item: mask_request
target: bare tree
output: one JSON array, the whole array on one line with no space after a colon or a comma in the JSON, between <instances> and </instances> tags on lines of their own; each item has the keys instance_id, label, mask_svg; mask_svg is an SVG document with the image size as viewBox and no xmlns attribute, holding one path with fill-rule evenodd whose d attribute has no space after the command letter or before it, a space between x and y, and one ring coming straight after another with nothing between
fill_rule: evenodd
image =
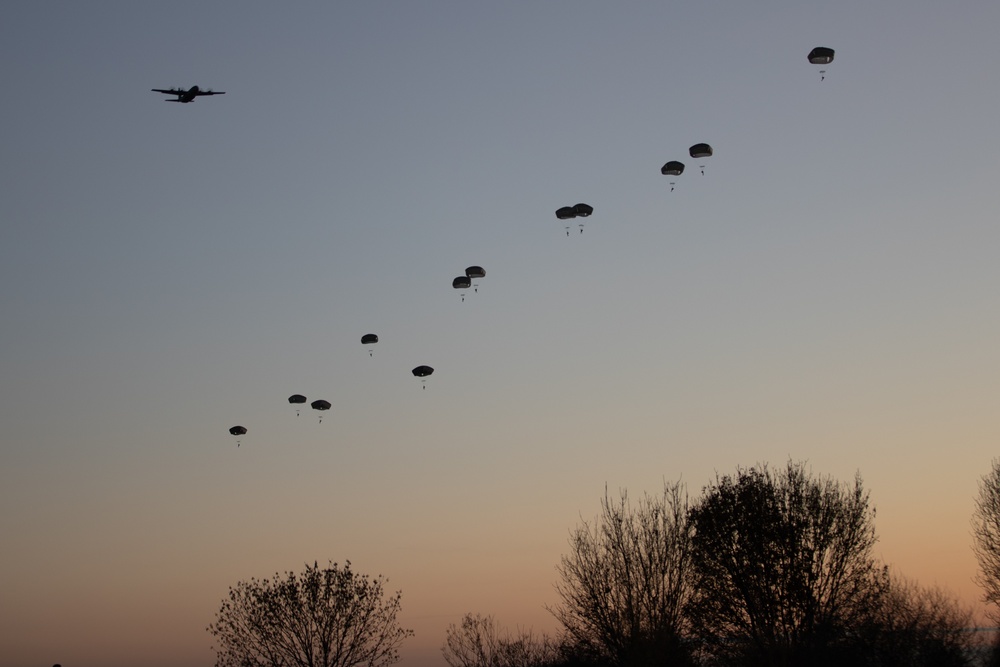
<instances>
[{"instance_id":1,"label":"bare tree","mask_svg":"<svg viewBox=\"0 0 1000 667\"><path fill-rule=\"evenodd\" d=\"M537 636L530 630L524 631L520 630L514 635L500 629L492 616L466 614L459 626L450 624L446 632L446 641L442 649L445 661L452 667L544 667L555 663L558 655L558 646L545 635Z\"/></svg>"},{"instance_id":2,"label":"bare tree","mask_svg":"<svg viewBox=\"0 0 1000 667\"><path fill-rule=\"evenodd\" d=\"M854 651L859 659L851 660L855 664L874 664L882 667L965 667L973 664L977 649L981 649L970 630L974 612L940 589L920 587L916 582L893 576L876 606L868 630L862 630L863 641L859 642L861 651Z\"/></svg>"},{"instance_id":3,"label":"bare tree","mask_svg":"<svg viewBox=\"0 0 1000 667\"><path fill-rule=\"evenodd\" d=\"M976 500L972 521L974 540L973 548L979 563L979 571L976 578L977 583L983 588L983 600L992 607L989 613L991 618L995 623L1000 624L1000 551L1000 459L993 459L990 473L979 479L979 494Z\"/></svg>"},{"instance_id":4,"label":"bare tree","mask_svg":"<svg viewBox=\"0 0 1000 667\"><path fill-rule=\"evenodd\" d=\"M693 565L695 593L688 608L689 619L705 653L726 664L820 664L829 659L830 649L868 618L887 582L885 570L876 563L871 552L875 542L874 513L859 475L851 486L811 477L801 464L790 463L779 473L764 467L738 470L735 476L723 476L704 489L703 498L691 508L690 517L693 528Z\"/></svg>"},{"instance_id":5,"label":"bare tree","mask_svg":"<svg viewBox=\"0 0 1000 667\"><path fill-rule=\"evenodd\" d=\"M315 563L300 574L288 572L283 576L276 574L272 579L243 581L230 588L228 598L222 602L215 621L206 628L218 641L216 667L349 667L353 666L382 667L398 661L398 649L404 639L413 635L412 630L400 628L396 619L400 606L401 592L385 598L383 594L384 577L373 578L352 572L349 560L341 569L335 562L322 569Z\"/></svg>"},{"instance_id":6,"label":"bare tree","mask_svg":"<svg viewBox=\"0 0 1000 667\"><path fill-rule=\"evenodd\" d=\"M664 484L663 494L658 497L643 496L635 509L630 504L625 491L618 500L612 500L605 489L600 515L593 524L585 522L570 535L570 553L563 556L557 569L562 579L555 587L562 603L550 610L563 626L573 653L618 666L649 664L685 664L690 656L684 640L685 628L683 610L691 591L689 577L691 534L687 519L688 501L682 484Z\"/></svg>"}]
</instances>

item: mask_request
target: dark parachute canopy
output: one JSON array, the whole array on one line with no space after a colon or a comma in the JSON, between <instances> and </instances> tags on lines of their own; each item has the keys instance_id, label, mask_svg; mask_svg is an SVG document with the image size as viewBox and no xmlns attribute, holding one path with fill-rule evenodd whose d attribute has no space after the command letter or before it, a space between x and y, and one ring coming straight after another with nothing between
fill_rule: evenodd
<instances>
[{"instance_id":1,"label":"dark parachute canopy","mask_svg":"<svg viewBox=\"0 0 1000 667\"><path fill-rule=\"evenodd\" d=\"M296 416L300 416L300 409L298 406L307 402L307 398L300 394L294 394L288 397L288 403L296 406Z\"/></svg>"},{"instance_id":2,"label":"dark parachute canopy","mask_svg":"<svg viewBox=\"0 0 1000 667\"><path fill-rule=\"evenodd\" d=\"M577 214L574 210L575 207L565 206L560 208L556 212L556 217L561 220L576 218Z\"/></svg>"},{"instance_id":3,"label":"dark parachute canopy","mask_svg":"<svg viewBox=\"0 0 1000 667\"><path fill-rule=\"evenodd\" d=\"M820 65L826 65L832 62L834 58L834 49L826 47L816 47L809 52L808 59L811 64ZM826 69L820 69L821 81L825 79Z\"/></svg>"},{"instance_id":4,"label":"dark parachute canopy","mask_svg":"<svg viewBox=\"0 0 1000 667\"><path fill-rule=\"evenodd\" d=\"M466 275L464 276L458 276L453 280L452 285L454 289L468 289L472 284L471 278ZM465 299L465 295L463 292L462 297L463 303Z\"/></svg>"},{"instance_id":5,"label":"dark parachute canopy","mask_svg":"<svg viewBox=\"0 0 1000 667\"><path fill-rule=\"evenodd\" d=\"M584 203L579 203L573 206L565 206L556 210L556 217L561 220L566 220L581 217L589 217L593 212L593 207ZM567 237L569 234L569 226L567 223L566 229ZM583 230L583 223L579 224L581 234Z\"/></svg>"},{"instance_id":6,"label":"dark parachute canopy","mask_svg":"<svg viewBox=\"0 0 1000 667\"><path fill-rule=\"evenodd\" d=\"M830 63L833 61L835 52L834 49L826 47L816 47L810 51L808 58L809 62L813 64L825 65Z\"/></svg>"},{"instance_id":7,"label":"dark parachute canopy","mask_svg":"<svg viewBox=\"0 0 1000 667\"><path fill-rule=\"evenodd\" d=\"M486 273L484 268L480 266L468 266L465 271L466 275L471 281L485 277ZM472 283L475 292L478 292L478 283Z\"/></svg>"},{"instance_id":8,"label":"dark parachute canopy","mask_svg":"<svg viewBox=\"0 0 1000 667\"><path fill-rule=\"evenodd\" d=\"M681 161L669 161L661 167L661 174L668 176L678 176L682 174L686 166ZM670 181L671 189L671 193L674 189L675 181Z\"/></svg>"},{"instance_id":9,"label":"dark parachute canopy","mask_svg":"<svg viewBox=\"0 0 1000 667\"><path fill-rule=\"evenodd\" d=\"M699 143L690 147L689 152L691 158L700 159L709 157L713 155L713 149L708 143ZM704 174L704 165L700 165L701 173Z\"/></svg>"},{"instance_id":10,"label":"dark parachute canopy","mask_svg":"<svg viewBox=\"0 0 1000 667\"><path fill-rule=\"evenodd\" d=\"M237 425L230 428L229 431L232 435L237 437L237 446L239 447L241 443L240 437L247 433L247 429L241 425Z\"/></svg>"},{"instance_id":11,"label":"dark parachute canopy","mask_svg":"<svg viewBox=\"0 0 1000 667\"><path fill-rule=\"evenodd\" d=\"M316 400L311 403L311 406L314 410L319 411L319 422L322 423L322 412L328 410L332 407L330 402L323 400Z\"/></svg>"},{"instance_id":12,"label":"dark parachute canopy","mask_svg":"<svg viewBox=\"0 0 1000 667\"><path fill-rule=\"evenodd\" d=\"M377 335L372 333L363 335L361 339L362 344L373 344L377 343L379 339Z\"/></svg>"},{"instance_id":13,"label":"dark parachute canopy","mask_svg":"<svg viewBox=\"0 0 1000 667\"><path fill-rule=\"evenodd\" d=\"M713 150L711 146L705 143L699 143L690 147L689 152L690 156L697 159L712 156L713 154Z\"/></svg>"},{"instance_id":14,"label":"dark parachute canopy","mask_svg":"<svg viewBox=\"0 0 1000 667\"><path fill-rule=\"evenodd\" d=\"M412 374L417 377L422 379L422 388L426 390L426 377L430 376L434 371L432 367L425 365L415 367L412 371Z\"/></svg>"},{"instance_id":15,"label":"dark parachute canopy","mask_svg":"<svg viewBox=\"0 0 1000 667\"><path fill-rule=\"evenodd\" d=\"M668 161L661 169L661 174L674 176L682 174L686 166L682 162L676 161Z\"/></svg>"}]
</instances>

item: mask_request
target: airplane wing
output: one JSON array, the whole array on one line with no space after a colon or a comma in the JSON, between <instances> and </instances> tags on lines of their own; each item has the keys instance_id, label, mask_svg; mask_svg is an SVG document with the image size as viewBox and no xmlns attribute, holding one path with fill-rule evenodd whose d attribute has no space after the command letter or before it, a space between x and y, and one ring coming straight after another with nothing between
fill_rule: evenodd
<instances>
[{"instance_id":1,"label":"airplane wing","mask_svg":"<svg viewBox=\"0 0 1000 667\"><path fill-rule=\"evenodd\" d=\"M152 92L158 92L166 94L178 95L186 91L179 90L175 89L151 89Z\"/></svg>"},{"instance_id":2,"label":"airplane wing","mask_svg":"<svg viewBox=\"0 0 1000 667\"><path fill-rule=\"evenodd\" d=\"M225 92L223 91L201 91L199 90L196 94L197 96L210 95L214 95L225 94Z\"/></svg>"}]
</instances>

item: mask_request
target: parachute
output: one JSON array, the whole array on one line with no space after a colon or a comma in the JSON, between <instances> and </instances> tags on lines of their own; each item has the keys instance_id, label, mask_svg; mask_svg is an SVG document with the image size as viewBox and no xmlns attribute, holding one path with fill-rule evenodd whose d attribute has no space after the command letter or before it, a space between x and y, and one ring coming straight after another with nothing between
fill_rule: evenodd
<instances>
[{"instance_id":1,"label":"parachute","mask_svg":"<svg viewBox=\"0 0 1000 667\"><path fill-rule=\"evenodd\" d=\"M556 217L561 220L566 220L576 218L577 214L573 207L565 206L556 210ZM569 231L570 227L568 223L565 225L566 235L569 236Z\"/></svg>"},{"instance_id":2,"label":"parachute","mask_svg":"<svg viewBox=\"0 0 1000 667\"><path fill-rule=\"evenodd\" d=\"M430 376L435 371L432 367L424 365L416 367L411 371L414 376L422 379L423 388L426 389L426 377Z\"/></svg>"},{"instance_id":3,"label":"parachute","mask_svg":"<svg viewBox=\"0 0 1000 667\"><path fill-rule=\"evenodd\" d=\"M471 280L473 280L485 277L486 273L484 268L479 266L469 266L465 271L467 277ZM478 283L473 283L474 292L478 292Z\"/></svg>"},{"instance_id":4,"label":"parachute","mask_svg":"<svg viewBox=\"0 0 1000 667\"><path fill-rule=\"evenodd\" d=\"M373 345L377 343L379 339L377 335L373 333L363 335L361 339L361 343L368 346L368 349L370 356L373 356Z\"/></svg>"},{"instance_id":5,"label":"parachute","mask_svg":"<svg viewBox=\"0 0 1000 667\"><path fill-rule=\"evenodd\" d=\"M241 443L240 436L247 434L247 429L241 425L237 425L230 428L229 431L232 435L237 437L237 446L239 447Z\"/></svg>"},{"instance_id":6,"label":"parachute","mask_svg":"<svg viewBox=\"0 0 1000 667\"><path fill-rule=\"evenodd\" d=\"M298 406L307 402L307 398L305 396L298 394L293 394L287 399L290 404ZM296 416L299 416L300 412L300 408L296 406Z\"/></svg>"},{"instance_id":7,"label":"parachute","mask_svg":"<svg viewBox=\"0 0 1000 667\"><path fill-rule=\"evenodd\" d=\"M711 146L705 143L699 143L701 144L696 144L690 147L689 153L692 158L699 159L709 157L713 155L713 150ZM700 165L701 173L704 174L704 165Z\"/></svg>"},{"instance_id":8,"label":"parachute","mask_svg":"<svg viewBox=\"0 0 1000 667\"><path fill-rule=\"evenodd\" d=\"M561 220L566 220L581 217L589 217L593 212L593 207L584 203L579 203L573 206L567 206L559 208L556 212L556 217ZM579 225L581 234L583 231L583 224L582 221ZM569 234L569 226L567 223L566 228L567 237Z\"/></svg>"},{"instance_id":9,"label":"parachute","mask_svg":"<svg viewBox=\"0 0 1000 667\"><path fill-rule=\"evenodd\" d=\"M661 174L668 176L678 176L682 174L686 166L682 162L676 161L668 161L661 169ZM675 181L670 182L672 192L674 189Z\"/></svg>"},{"instance_id":10,"label":"parachute","mask_svg":"<svg viewBox=\"0 0 1000 667\"><path fill-rule=\"evenodd\" d=\"M467 289L472 285L470 276L465 276L458 276L453 280L452 285L454 289ZM465 297L464 292L462 295L462 300L464 303Z\"/></svg>"},{"instance_id":11,"label":"parachute","mask_svg":"<svg viewBox=\"0 0 1000 667\"><path fill-rule=\"evenodd\" d=\"M328 410L332 407L331 403L325 400L316 400L311 403L311 407L315 410L319 412L319 422L322 423L322 412Z\"/></svg>"},{"instance_id":12,"label":"parachute","mask_svg":"<svg viewBox=\"0 0 1000 667\"><path fill-rule=\"evenodd\" d=\"M835 54L834 49L826 47L814 47L808 55L808 61L813 64L818 65L826 65L832 62ZM825 79L826 69L820 69L821 81Z\"/></svg>"}]
</instances>

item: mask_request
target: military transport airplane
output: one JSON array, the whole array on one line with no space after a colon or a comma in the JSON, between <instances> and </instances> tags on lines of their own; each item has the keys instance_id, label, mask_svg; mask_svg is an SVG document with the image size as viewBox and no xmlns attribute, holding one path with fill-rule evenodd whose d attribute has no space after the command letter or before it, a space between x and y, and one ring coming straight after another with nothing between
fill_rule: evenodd
<instances>
[{"instance_id":1,"label":"military transport airplane","mask_svg":"<svg viewBox=\"0 0 1000 667\"><path fill-rule=\"evenodd\" d=\"M169 89L151 89L152 91L171 95L176 95L178 99L168 99L163 101L172 102L189 103L195 100L196 97L200 96L226 94L223 92L214 92L210 90L202 90L196 85L187 90L175 88Z\"/></svg>"}]
</instances>

